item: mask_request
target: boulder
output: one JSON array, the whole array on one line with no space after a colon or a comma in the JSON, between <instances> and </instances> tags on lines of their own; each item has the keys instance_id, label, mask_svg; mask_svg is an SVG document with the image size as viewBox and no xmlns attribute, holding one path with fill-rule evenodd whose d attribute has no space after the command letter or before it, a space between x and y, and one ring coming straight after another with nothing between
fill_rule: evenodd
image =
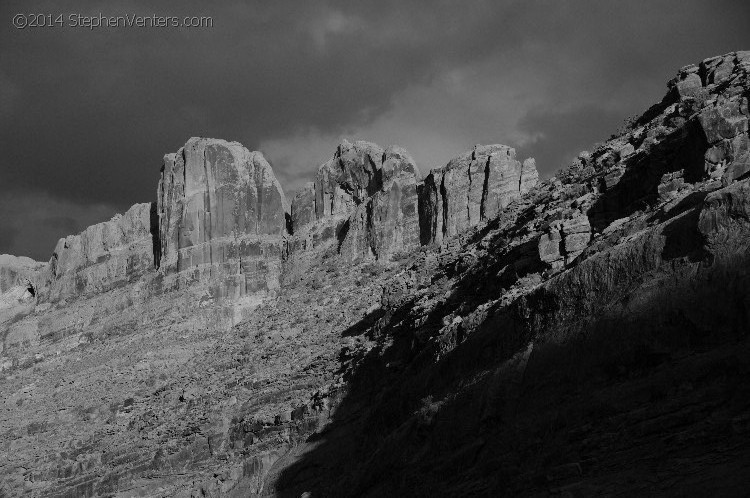
<instances>
[{"instance_id":1,"label":"boulder","mask_svg":"<svg viewBox=\"0 0 750 498\"><path fill-rule=\"evenodd\" d=\"M283 244L286 233L286 200L282 189L269 164L260 152L251 152L239 143L207 138L191 138L176 154L166 154L158 188L158 204L160 250L159 267L166 274L181 273L184 281L210 282L216 297L239 298L249 293L264 292L278 288Z\"/></svg>"}]
</instances>

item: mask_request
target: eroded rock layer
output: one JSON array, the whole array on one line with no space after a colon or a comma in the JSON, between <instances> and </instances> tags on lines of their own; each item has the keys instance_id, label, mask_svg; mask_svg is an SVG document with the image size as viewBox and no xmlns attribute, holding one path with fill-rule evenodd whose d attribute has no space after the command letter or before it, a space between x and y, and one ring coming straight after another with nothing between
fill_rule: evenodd
<instances>
[{"instance_id":1,"label":"eroded rock layer","mask_svg":"<svg viewBox=\"0 0 750 498\"><path fill-rule=\"evenodd\" d=\"M69 236L58 241L39 289L39 300L54 302L65 299L102 293L135 280L154 269L154 252L155 248L152 230L154 223L153 203L135 204L125 213L116 215L109 221L91 226L79 234Z\"/></svg>"},{"instance_id":2,"label":"eroded rock layer","mask_svg":"<svg viewBox=\"0 0 750 498\"><path fill-rule=\"evenodd\" d=\"M286 200L280 185L268 163L260 152L251 152L238 143L215 139L192 138L176 153L166 155L158 190L158 202L160 249L160 269L167 274L179 272L186 281L211 281L218 297L238 298L250 294L278 289L283 241L286 230Z\"/></svg>"},{"instance_id":3,"label":"eroded rock layer","mask_svg":"<svg viewBox=\"0 0 750 498\"><path fill-rule=\"evenodd\" d=\"M38 289L46 264L38 262L26 257L19 257L3 254L0 257L0 338L7 326L7 324L34 307L36 302ZM0 340L0 352L4 349Z\"/></svg>"},{"instance_id":4,"label":"eroded rock layer","mask_svg":"<svg viewBox=\"0 0 750 498\"><path fill-rule=\"evenodd\" d=\"M6 293L14 287L21 285L21 286L31 284L35 286L38 284L38 272L44 268L45 264L40 262L35 261L27 257L19 257L3 254L0 257L0 294Z\"/></svg>"}]
</instances>

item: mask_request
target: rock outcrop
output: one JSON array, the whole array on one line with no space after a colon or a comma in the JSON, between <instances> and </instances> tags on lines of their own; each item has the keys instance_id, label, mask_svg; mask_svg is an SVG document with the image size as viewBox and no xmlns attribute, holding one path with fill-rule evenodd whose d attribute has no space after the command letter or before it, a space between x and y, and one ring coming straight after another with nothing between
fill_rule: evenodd
<instances>
[{"instance_id":1,"label":"rock outcrop","mask_svg":"<svg viewBox=\"0 0 750 498\"><path fill-rule=\"evenodd\" d=\"M571 263L588 245L591 239L591 227L587 216L579 211L573 211L570 216L565 219L552 222L540 237L538 246L541 260L555 268Z\"/></svg>"},{"instance_id":2,"label":"rock outcrop","mask_svg":"<svg viewBox=\"0 0 750 498\"><path fill-rule=\"evenodd\" d=\"M425 179L419 195L420 225L421 244L440 243L446 238L451 237L466 229L476 225L481 221L493 217L536 184L538 180L538 173L533 159L527 159L522 163L515 159L515 149L502 145L476 145L474 149L453 159L445 167L433 169Z\"/></svg>"},{"instance_id":3,"label":"rock outcrop","mask_svg":"<svg viewBox=\"0 0 750 498\"><path fill-rule=\"evenodd\" d=\"M750 52L738 52L719 57L708 58L699 64L685 67L668 83L669 91L663 100L634 121L622 134L608 141L592 153L583 153L561 179L570 184L593 182L599 198L588 213L594 231L600 231L614 221L642 209L659 198L664 200L676 197L691 184L711 178L719 179L725 184L744 177L750 170L750 156L748 152L748 73L750 69Z\"/></svg>"},{"instance_id":4,"label":"rock outcrop","mask_svg":"<svg viewBox=\"0 0 750 498\"><path fill-rule=\"evenodd\" d=\"M46 267L45 263L38 262L26 257L19 257L3 254L0 257L0 332L3 328L3 323L15 315L19 307L32 306L36 301L38 289L42 273Z\"/></svg>"},{"instance_id":5,"label":"rock outcrop","mask_svg":"<svg viewBox=\"0 0 750 498\"><path fill-rule=\"evenodd\" d=\"M348 261L367 259L388 259L396 253L410 250L419 246L418 232L417 185L419 174L417 166L405 150L394 146L384 149L372 143L361 141L352 143L345 141L339 145L333 158L319 167L315 182L305 186L294 197L291 208L292 231L295 237L291 249L292 253L335 244L337 252Z\"/></svg>"},{"instance_id":6,"label":"rock outcrop","mask_svg":"<svg viewBox=\"0 0 750 498\"><path fill-rule=\"evenodd\" d=\"M207 138L191 138L176 154L166 154L158 189L158 205L160 250L159 267L166 274L180 273L180 282L202 281L210 283L215 297L237 299L250 294L263 293L277 289L279 285L283 240L286 233L286 200L282 189L269 164L260 152L250 152L239 143Z\"/></svg>"},{"instance_id":7,"label":"rock outcrop","mask_svg":"<svg viewBox=\"0 0 750 498\"><path fill-rule=\"evenodd\" d=\"M30 285L37 286L38 284L39 272L43 270L46 264L27 257L19 257L2 253L0 256L0 294L8 292L13 287Z\"/></svg>"},{"instance_id":8,"label":"rock outcrop","mask_svg":"<svg viewBox=\"0 0 750 498\"><path fill-rule=\"evenodd\" d=\"M41 301L55 302L60 300L102 293L135 280L154 269L155 229L154 207L153 203L134 204L124 215L117 214L109 221L91 226L79 234L69 236L58 241L39 290L39 297Z\"/></svg>"}]
</instances>

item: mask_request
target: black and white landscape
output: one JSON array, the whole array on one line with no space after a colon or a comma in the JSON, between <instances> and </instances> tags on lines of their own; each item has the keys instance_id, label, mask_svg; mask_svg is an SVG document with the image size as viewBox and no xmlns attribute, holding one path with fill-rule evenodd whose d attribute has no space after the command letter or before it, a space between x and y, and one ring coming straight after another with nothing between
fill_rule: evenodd
<instances>
[{"instance_id":1,"label":"black and white landscape","mask_svg":"<svg viewBox=\"0 0 750 498\"><path fill-rule=\"evenodd\" d=\"M642 496L745 496L750 484L750 10L744 2L331 2L205 4L7 2L0 7L0 379L0 497L28 497Z\"/></svg>"}]
</instances>

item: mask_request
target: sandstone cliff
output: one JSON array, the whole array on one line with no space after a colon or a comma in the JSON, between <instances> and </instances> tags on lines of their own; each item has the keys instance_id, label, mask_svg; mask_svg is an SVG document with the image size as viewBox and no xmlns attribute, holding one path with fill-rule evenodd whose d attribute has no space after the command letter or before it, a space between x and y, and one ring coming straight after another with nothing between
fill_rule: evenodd
<instances>
[{"instance_id":1,"label":"sandstone cliff","mask_svg":"<svg viewBox=\"0 0 750 498\"><path fill-rule=\"evenodd\" d=\"M58 241L39 290L40 300L56 302L62 299L73 298L101 293L135 280L154 269L154 241L152 232L153 218L153 205L149 203L135 205L122 215L116 215L110 221L90 226L80 234L72 235Z\"/></svg>"},{"instance_id":2,"label":"sandstone cliff","mask_svg":"<svg viewBox=\"0 0 750 498\"><path fill-rule=\"evenodd\" d=\"M451 160L445 167L433 169L425 179L419 195L420 223L420 236L422 244L436 243L440 244L443 240L496 215L513 201L517 199L537 183L538 175L533 159L527 159L522 163L515 159L515 149L502 145L476 145L474 149Z\"/></svg>"},{"instance_id":3,"label":"sandstone cliff","mask_svg":"<svg viewBox=\"0 0 750 498\"><path fill-rule=\"evenodd\" d=\"M0 331L4 328L4 323L14 318L27 307L33 307L37 299L36 295L42 273L46 267L45 263L38 262L26 257L19 257L3 254L0 257Z\"/></svg>"},{"instance_id":4,"label":"sandstone cliff","mask_svg":"<svg viewBox=\"0 0 750 498\"><path fill-rule=\"evenodd\" d=\"M45 264L40 262L35 261L27 257L19 257L3 254L0 257L0 293L5 293L9 291L14 287L19 286L38 285L38 273L44 268Z\"/></svg>"},{"instance_id":5,"label":"sandstone cliff","mask_svg":"<svg viewBox=\"0 0 750 498\"><path fill-rule=\"evenodd\" d=\"M348 261L367 259L389 259L394 253L412 250L419 245L417 199L418 168L406 151L398 147L382 148L372 143L360 141L353 143L344 141L337 149L332 159L319 167L315 182L303 187L294 197L291 208L292 231L295 236L290 249L292 253L335 244L337 252Z\"/></svg>"},{"instance_id":6,"label":"sandstone cliff","mask_svg":"<svg viewBox=\"0 0 750 498\"><path fill-rule=\"evenodd\" d=\"M211 281L217 297L239 298L247 294L276 290L279 285L283 238L286 232L286 200L280 185L268 163L260 152L251 152L238 143L215 139L191 138L177 153L166 155L158 188L157 212L159 217L160 269L167 274L179 272L185 280Z\"/></svg>"}]
</instances>

